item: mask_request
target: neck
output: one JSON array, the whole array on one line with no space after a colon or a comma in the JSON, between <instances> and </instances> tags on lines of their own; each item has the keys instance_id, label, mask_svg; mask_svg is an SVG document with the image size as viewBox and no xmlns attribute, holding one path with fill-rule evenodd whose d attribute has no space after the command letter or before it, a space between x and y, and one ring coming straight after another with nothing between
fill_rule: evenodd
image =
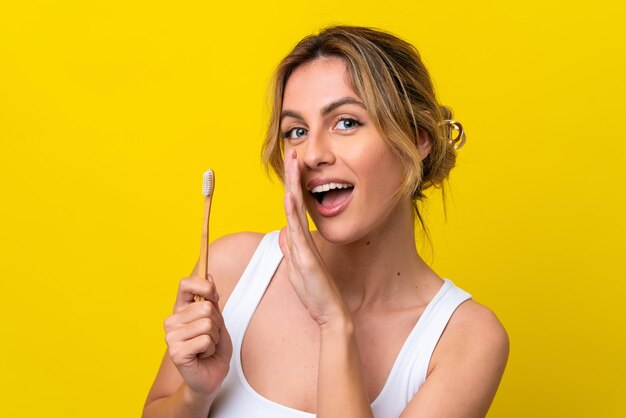
<instances>
[{"instance_id":1,"label":"neck","mask_svg":"<svg viewBox=\"0 0 626 418\"><path fill-rule=\"evenodd\" d=\"M353 313L365 307L372 308L387 308L400 309L420 303L420 299L428 300L428 294L440 284L441 280L420 257L416 250L413 211L410 201L399 203L387 220L363 237L349 244L343 245L334 244L326 240L319 234L315 234L318 247L330 274L336 282L346 304Z\"/></svg>"}]
</instances>

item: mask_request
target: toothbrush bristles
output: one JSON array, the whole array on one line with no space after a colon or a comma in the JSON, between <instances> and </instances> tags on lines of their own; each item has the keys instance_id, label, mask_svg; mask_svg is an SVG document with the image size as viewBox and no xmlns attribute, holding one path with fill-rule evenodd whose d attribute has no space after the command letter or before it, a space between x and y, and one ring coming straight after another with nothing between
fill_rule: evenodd
<instances>
[{"instance_id":1,"label":"toothbrush bristles","mask_svg":"<svg viewBox=\"0 0 626 418\"><path fill-rule=\"evenodd\" d=\"M203 179L202 194L206 197L212 194L213 188L213 170L209 169L203 174Z\"/></svg>"}]
</instances>

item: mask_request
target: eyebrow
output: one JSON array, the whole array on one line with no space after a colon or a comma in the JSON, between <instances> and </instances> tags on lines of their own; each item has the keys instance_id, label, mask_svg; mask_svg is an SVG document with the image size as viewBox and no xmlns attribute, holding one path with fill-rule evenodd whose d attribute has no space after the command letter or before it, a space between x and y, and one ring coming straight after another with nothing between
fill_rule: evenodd
<instances>
[{"instance_id":1,"label":"eyebrow","mask_svg":"<svg viewBox=\"0 0 626 418\"><path fill-rule=\"evenodd\" d=\"M349 104L353 104L361 107L366 110L366 106L360 101L352 97L343 97L332 102L325 106L321 111L321 116L326 116L335 109L344 105ZM280 120L286 117L292 117L297 119L304 120L304 117L300 113L293 111L287 110L281 111Z\"/></svg>"}]
</instances>

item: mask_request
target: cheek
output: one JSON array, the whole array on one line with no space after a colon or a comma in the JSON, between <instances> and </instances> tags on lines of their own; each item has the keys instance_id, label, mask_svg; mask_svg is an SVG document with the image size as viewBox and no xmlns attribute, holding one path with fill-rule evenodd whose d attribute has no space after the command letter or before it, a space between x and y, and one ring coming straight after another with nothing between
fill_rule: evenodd
<instances>
[{"instance_id":1,"label":"cheek","mask_svg":"<svg viewBox=\"0 0 626 418\"><path fill-rule=\"evenodd\" d=\"M403 187L405 179L405 174L401 160L394 155L390 150L387 150L379 153L372 168L374 175L372 179L377 188L377 192L382 196L389 198L396 195Z\"/></svg>"},{"instance_id":2,"label":"cheek","mask_svg":"<svg viewBox=\"0 0 626 418\"><path fill-rule=\"evenodd\" d=\"M378 147L372 147L360 150L358 158L361 163L360 167L370 173L372 173L382 181L386 179L401 177L402 167L401 161L397 158L387 146L380 146Z\"/></svg>"}]
</instances>

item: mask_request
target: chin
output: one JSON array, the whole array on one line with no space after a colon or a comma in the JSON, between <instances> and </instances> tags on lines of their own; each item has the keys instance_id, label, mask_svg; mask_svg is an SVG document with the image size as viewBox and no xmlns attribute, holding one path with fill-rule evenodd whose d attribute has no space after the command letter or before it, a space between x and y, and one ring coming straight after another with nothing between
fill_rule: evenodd
<instances>
[{"instance_id":1,"label":"chin","mask_svg":"<svg viewBox=\"0 0 626 418\"><path fill-rule=\"evenodd\" d=\"M344 222L335 222L325 219L320 222L314 221L317 231L323 239L335 245L347 245L358 241L364 237L366 233L355 225L351 225Z\"/></svg>"}]
</instances>

